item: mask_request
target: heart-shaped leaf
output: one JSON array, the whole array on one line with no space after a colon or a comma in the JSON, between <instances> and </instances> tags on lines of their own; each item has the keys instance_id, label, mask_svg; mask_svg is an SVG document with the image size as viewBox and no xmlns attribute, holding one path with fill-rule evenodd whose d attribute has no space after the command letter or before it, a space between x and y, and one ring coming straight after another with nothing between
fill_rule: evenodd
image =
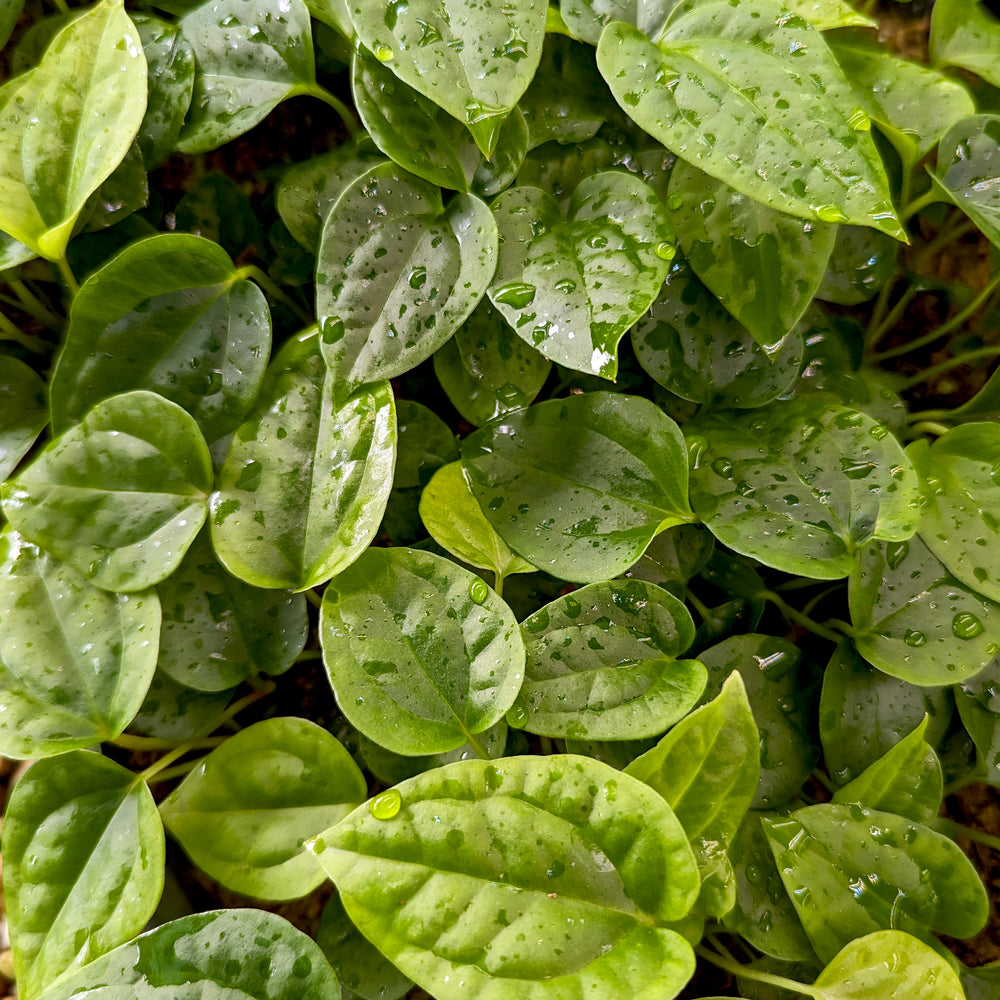
<instances>
[{"instance_id":1,"label":"heart-shaped leaf","mask_svg":"<svg viewBox=\"0 0 1000 1000\"><path fill-rule=\"evenodd\" d=\"M682 918L692 906L700 884L695 861L681 826L664 800L645 785L603 764L583 757L558 755L455 763L408 780L354 813L312 843L318 858L336 884L350 918L393 964L440 1000L517 994L523 1000L566 1000L583 995L676 996L694 970L690 946L664 923Z\"/></svg>"},{"instance_id":2,"label":"heart-shaped leaf","mask_svg":"<svg viewBox=\"0 0 1000 1000\"><path fill-rule=\"evenodd\" d=\"M302 590L316 586L350 564L368 546L377 531L391 486L396 440L393 397L388 382L375 383L339 404L334 401L329 375L319 350L319 337L314 330L288 340L269 368L262 391L248 420L237 430L211 500L212 543L221 562L232 574L258 587Z\"/></svg>"},{"instance_id":3,"label":"heart-shaped leaf","mask_svg":"<svg viewBox=\"0 0 1000 1000\"><path fill-rule=\"evenodd\" d=\"M173 401L195 416L207 441L214 441L238 427L258 394L270 350L271 336L270 314L263 293L235 269L226 253L216 244L198 236L164 232L133 243L88 277L74 300L67 335L50 384L54 432L61 433L79 421L94 404L116 393L145 388Z\"/></svg>"},{"instance_id":4,"label":"heart-shaped leaf","mask_svg":"<svg viewBox=\"0 0 1000 1000\"><path fill-rule=\"evenodd\" d=\"M28 365L10 356L0 354L0 480L8 478L28 451L48 422L44 381Z\"/></svg>"},{"instance_id":5,"label":"heart-shaped leaf","mask_svg":"<svg viewBox=\"0 0 1000 1000\"><path fill-rule=\"evenodd\" d=\"M104 590L137 591L159 583L174 571L205 521L207 496L212 484L212 468L208 449L194 419L179 406L149 391L136 391L108 398L93 408L81 422L54 440L14 482L3 486L3 510L11 524L27 538L69 563Z\"/></svg>"},{"instance_id":6,"label":"heart-shaped leaf","mask_svg":"<svg viewBox=\"0 0 1000 1000\"><path fill-rule=\"evenodd\" d=\"M665 210L654 192L635 176L615 171L590 175L577 186L564 214L555 198L538 189L518 186L499 195L492 206L501 237L496 272L489 290L490 299L516 333L545 356L569 368L613 380L617 372L616 345L626 331L651 304L666 275L673 248L673 234Z\"/></svg>"},{"instance_id":7,"label":"heart-shaped leaf","mask_svg":"<svg viewBox=\"0 0 1000 1000\"><path fill-rule=\"evenodd\" d=\"M129 771L98 754L78 751L35 763L17 785L8 804L3 829L4 884L6 905L20 996L34 997L56 980L121 945L141 931L158 904L164 881L165 847L163 829L149 788Z\"/></svg>"},{"instance_id":8,"label":"heart-shaped leaf","mask_svg":"<svg viewBox=\"0 0 1000 1000\"><path fill-rule=\"evenodd\" d=\"M904 451L886 428L861 412L842 406L823 395L804 395L751 411L716 414L690 421L685 427L696 462L691 474L691 506L718 539L740 553L784 571L818 579L834 579L848 575L854 567L855 552L872 539L903 540L913 536L918 518L917 477Z\"/></svg>"},{"instance_id":9,"label":"heart-shaped leaf","mask_svg":"<svg viewBox=\"0 0 1000 1000\"><path fill-rule=\"evenodd\" d=\"M112 173L128 151L140 127L146 107L146 63L137 29L125 12L123 0L103 0L72 21L55 36L37 67L11 80L0 91L0 228L48 260L62 260L75 224L90 196Z\"/></svg>"},{"instance_id":10,"label":"heart-shaped leaf","mask_svg":"<svg viewBox=\"0 0 1000 1000\"><path fill-rule=\"evenodd\" d=\"M459 194L444 207L439 189L389 163L369 170L346 189L324 224L317 265L317 313L321 318L323 354L334 376L338 393L348 393L361 384L402 374L430 356L465 321L483 295L494 271L497 242L496 224L486 205L474 195Z\"/></svg>"},{"instance_id":11,"label":"heart-shaped leaf","mask_svg":"<svg viewBox=\"0 0 1000 1000\"><path fill-rule=\"evenodd\" d=\"M679 156L751 198L804 219L867 225L906 239L894 209L885 172L870 134L851 125L855 102L850 87L819 31L797 14L790 14L775 0L733 6L725 0L708 0L680 10L654 40L622 21L607 25L598 45L598 65L619 104L635 122ZM731 135L734 128L746 130L748 142L739 150L717 138Z\"/></svg>"},{"instance_id":12,"label":"heart-shaped leaf","mask_svg":"<svg viewBox=\"0 0 1000 1000\"><path fill-rule=\"evenodd\" d=\"M564 579L586 582L605 580L631 567L658 531L692 519L687 502L687 460L680 432L675 423L647 400L626 395L595 392L547 402L511 413L467 438L463 445L463 459L471 487L489 521L512 550L532 564Z\"/></svg>"},{"instance_id":13,"label":"heart-shaped leaf","mask_svg":"<svg viewBox=\"0 0 1000 1000\"><path fill-rule=\"evenodd\" d=\"M195 863L223 885L238 892L268 900L296 899L309 893L323 881L323 874L311 855L301 849L304 842L340 820L364 800L367 790L363 774L343 746L326 730L302 718L269 718L242 730L213 751L159 806L165 825Z\"/></svg>"},{"instance_id":14,"label":"heart-shaped leaf","mask_svg":"<svg viewBox=\"0 0 1000 1000\"><path fill-rule=\"evenodd\" d=\"M161 608L154 592L132 595L110 594L91 585L70 566L50 557L9 529L0 535L0 618L3 622L3 643L0 649L0 750L5 756L28 759L47 756L113 739L120 735L139 709L154 674Z\"/></svg>"},{"instance_id":15,"label":"heart-shaped leaf","mask_svg":"<svg viewBox=\"0 0 1000 1000\"><path fill-rule=\"evenodd\" d=\"M327 586L323 599L320 627L324 661L342 713L359 729L382 746L401 754L420 755L458 748L498 722L510 707L521 685L524 665L524 649L513 613L483 580L445 558L401 547L387 549L371 548Z\"/></svg>"}]
</instances>

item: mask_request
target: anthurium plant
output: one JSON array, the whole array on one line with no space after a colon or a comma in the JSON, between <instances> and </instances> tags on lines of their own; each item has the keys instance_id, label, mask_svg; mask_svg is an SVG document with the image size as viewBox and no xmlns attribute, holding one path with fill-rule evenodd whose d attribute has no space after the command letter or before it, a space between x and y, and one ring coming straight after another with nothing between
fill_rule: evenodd
<instances>
[{"instance_id":1,"label":"anthurium plant","mask_svg":"<svg viewBox=\"0 0 1000 1000\"><path fill-rule=\"evenodd\" d=\"M977 936L991 911L982 877L956 840L1000 841L954 821L942 801L973 782L1000 787L1000 375L992 374L1000 274L980 263L1000 248L1000 21L984 2L936 0L925 60L906 59L879 41L874 6L828 0L103 0L83 7L0 0L5 81L0 89L0 755L33 762L10 795L1 837L6 908L21 1000L100 998L627 1000L738 996L751 1000L978 1000L995 997L1000 969L965 965L942 940ZM182 894L191 869L237 906L200 907ZM304 897L326 902L319 920L282 918ZM969 250L977 267L955 275L937 264Z\"/></svg>"}]
</instances>

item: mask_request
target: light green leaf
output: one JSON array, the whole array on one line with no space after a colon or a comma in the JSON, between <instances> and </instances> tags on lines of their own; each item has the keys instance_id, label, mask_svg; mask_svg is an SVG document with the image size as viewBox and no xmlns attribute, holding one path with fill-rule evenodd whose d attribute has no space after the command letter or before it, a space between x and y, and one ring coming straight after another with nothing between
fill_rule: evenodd
<instances>
[{"instance_id":1,"label":"light green leaf","mask_svg":"<svg viewBox=\"0 0 1000 1000\"><path fill-rule=\"evenodd\" d=\"M159 806L164 823L196 865L229 889L262 899L287 900L307 895L323 881L323 873L302 844L341 819L365 798L367 790L363 774L343 746L322 727L299 717L265 719L237 733L213 751Z\"/></svg>"},{"instance_id":2,"label":"light green leaf","mask_svg":"<svg viewBox=\"0 0 1000 1000\"><path fill-rule=\"evenodd\" d=\"M25 363L6 355L0 355L0 480L5 479L13 472L48 422L45 385L39 375Z\"/></svg>"},{"instance_id":3,"label":"light green leaf","mask_svg":"<svg viewBox=\"0 0 1000 1000\"><path fill-rule=\"evenodd\" d=\"M655 37L680 0L560 0L560 12L567 26L575 37L596 46L605 26L613 21L624 22L637 28L650 37Z\"/></svg>"},{"instance_id":4,"label":"light green leaf","mask_svg":"<svg viewBox=\"0 0 1000 1000\"><path fill-rule=\"evenodd\" d=\"M854 641L861 655L880 670L913 684L936 686L960 682L984 669L997 655L996 639L1000 631L1000 605L959 583L924 542L921 535L907 541L872 545L862 552L849 581L849 595Z\"/></svg>"},{"instance_id":5,"label":"light green leaf","mask_svg":"<svg viewBox=\"0 0 1000 1000\"><path fill-rule=\"evenodd\" d=\"M231 141L262 121L273 108L288 97L309 92L316 88L314 58L309 13L303 0L284 0L278 13L269 0L218 0L201 4L182 17L178 25L196 55L197 67L191 108L175 148L184 153L206 152Z\"/></svg>"},{"instance_id":6,"label":"light green leaf","mask_svg":"<svg viewBox=\"0 0 1000 1000\"><path fill-rule=\"evenodd\" d=\"M74 1000L87 993L99 994L102 1000L160 1000L164 997L179 998L218 996L231 1000L341 1000L339 984L317 944L281 917L259 909L229 909L195 914L162 925L85 966L45 993L44 1000Z\"/></svg>"},{"instance_id":7,"label":"light green leaf","mask_svg":"<svg viewBox=\"0 0 1000 1000\"><path fill-rule=\"evenodd\" d=\"M35 763L16 785L7 808L3 830L4 888L19 995L31 999L55 981L139 934L157 906L163 886L165 857L164 835L153 798L144 782L119 765L95 753L78 751Z\"/></svg>"},{"instance_id":8,"label":"light green leaf","mask_svg":"<svg viewBox=\"0 0 1000 1000\"><path fill-rule=\"evenodd\" d=\"M37 257L36 252L15 239L7 233L0 231L0 271L16 267ZM2 90L0 90L0 99L2 99Z\"/></svg>"},{"instance_id":9,"label":"light green leaf","mask_svg":"<svg viewBox=\"0 0 1000 1000\"><path fill-rule=\"evenodd\" d=\"M512 704L521 684L525 650L512 612L483 580L447 559L404 547L368 549L354 564L329 583L324 594L320 624L324 661L341 710L354 726L384 747L402 754L419 755L455 749L497 723Z\"/></svg>"},{"instance_id":10,"label":"light green leaf","mask_svg":"<svg viewBox=\"0 0 1000 1000\"><path fill-rule=\"evenodd\" d=\"M177 233L160 233L132 243L87 278L74 300L65 341L53 373L50 390L54 431L61 434L79 421L94 404L114 394L142 388L155 392L183 407L197 420L207 441L214 441L235 429L245 417L260 388L271 344L270 313L262 291L237 271L220 246L200 237Z\"/></svg>"},{"instance_id":11,"label":"light green leaf","mask_svg":"<svg viewBox=\"0 0 1000 1000\"><path fill-rule=\"evenodd\" d=\"M399 376L427 358L453 334L480 301L494 272L497 241L496 225L486 205L473 194L459 194L444 207L439 189L389 163L370 169L347 188L325 221L318 257L316 310L321 322L323 355L333 374L338 393L347 393L363 383Z\"/></svg>"},{"instance_id":12,"label":"light green leaf","mask_svg":"<svg viewBox=\"0 0 1000 1000\"><path fill-rule=\"evenodd\" d=\"M319 348L319 337L314 331L291 338L270 365L260 397L246 422L237 430L211 500L212 545L226 570L258 587L302 590L318 585L350 564L369 544L377 531L391 486L397 441L393 397L388 382L376 382L337 405Z\"/></svg>"},{"instance_id":13,"label":"light green leaf","mask_svg":"<svg viewBox=\"0 0 1000 1000\"><path fill-rule=\"evenodd\" d=\"M654 41L626 23L612 23L605 29L598 46L598 65L619 104L635 122L682 158L753 199L805 219L873 226L901 239L906 239L893 207L885 171L871 137L850 124L855 104L850 87L819 31L772 0L733 6L725 0L706 0L674 16ZM749 140L739 148L724 140L741 128Z\"/></svg>"},{"instance_id":14,"label":"light green leaf","mask_svg":"<svg viewBox=\"0 0 1000 1000\"><path fill-rule=\"evenodd\" d=\"M769 566L815 579L836 579L850 574L855 564L855 552L872 539L905 540L914 534L918 518L917 477L904 451L887 429L864 414L820 394L799 396L752 411L713 414L690 421L684 428L696 460L691 473L691 499L694 510L721 542Z\"/></svg>"},{"instance_id":15,"label":"light green leaf","mask_svg":"<svg viewBox=\"0 0 1000 1000\"><path fill-rule=\"evenodd\" d=\"M411 0L407 3L371 4L362 0L349 0L348 9L360 42L403 81L467 126L485 156L492 157L501 125L530 83L541 57L547 6L545 0L512 0L498 7L483 0Z\"/></svg>"},{"instance_id":16,"label":"light green leaf","mask_svg":"<svg viewBox=\"0 0 1000 1000\"><path fill-rule=\"evenodd\" d=\"M938 149L936 171L931 174L933 179L969 217L995 246L1000 246L1000 197L998 183L1000 176L1000 115L979 114L967 117L956 123L943 138Z\"/></svg>"},{"instance_id":17,"label":"light green leaf","mask_svg":"<svg viewBox=\"0 0 1000 1000\"><path fill-rule=\"evenodd\" d=\"M675 997L694 971L694 956L683 938L663 925L687 915L698 892L698 872L684 832L664 799L640 782L588 758L558 755L455 763L409 780L389 792L386 805L363 806L312 843L318 858L338 887L347 913L369 940L409 977L442 1000L518 995L519 1000L568 1000L583 996Z\"/></svg>"},{"instance_id":18,"label":"light green leaf","mask_svg":"<svg viewBox=\"0 0 1000 1000\"><path fill-rule=\"evenodd\" d=\"M827 962L855 938L879 929L904 929L918 933L933 930L960 938L975 935L985 923L989 905L985 890L971 862L953 841L905 818L855 805L822 804L805 807L782 819L764 820L764 827L782 879L818 956Z\"/></svg>"},{"instance_id":19,"label":"light green leaf","mask_svg":"<svg viewBox=\"0 0 1000 1000\"><path fill-rule=\"evenodd\" d=\"M985 3L962 0L937 0L932 9L930 32L930 55L932 63L937 66L957 66L975 73L996 86L1000 86L1000 25Z\"/></svg>"},{"instance_id":20,"label":"light green leaf","mask_svg":"<svg viewBox=\"0 0 1000 1000\"><path fill-rule=\"evenodd\" d=\"M125 13L123 0L103 0L58 32L36 68L11 80L0 91L0 228L50 261L63 258L75 224L89 197L109 177L131 147L145 113L147 66L136 27Z\"/></svg>"},{"instance_id":21,"label":"light green leaf","mask_svg":"<svg viewBox=\"0 0 1000 1000\"><path fill-rule=\"evenodd\" d=\"M687 460L679 428L653 404L636 396L594 392L546 402L512 413L464 439L463 461L473 492L496 531L516 554L557 577L583 582L605 580L623 572L637 560L658 531L692 520L687 498Z\"/></svg>"},{"instance_id":22,"label":"light green leaf","mask_svg":"<svg viewBox=\"0 0 1000 1000\"><path fill-rule=\"evenodd\" d=\"M616 345L626 331L652 303L666 275L673 248L673 234L665 210L653 190L636 177L615 170L590 175L577 186L564 212L555 198L538 189L518 186L500 194L492 205L501 237L496 272L489 290L490 299L517 335L545 356L569 368L613 380L617 372Z\"/></svg>"},{"instance_id":23,"label":"light green leaf","mask_svg":"<svg viewBox=\"0 0 1000 1000\"><path fill-rule=\"evenodd\" d=\"M3 487L3 510L11 524L27 538L72 565L102 589L135 592L158 583L174 572L205 520L207 495L212 483L212 468L208 449L194 419L179 406L149 391L135 391L102 400L81 422L54 440L16 480Z\"/></svg>"}]
</instances>

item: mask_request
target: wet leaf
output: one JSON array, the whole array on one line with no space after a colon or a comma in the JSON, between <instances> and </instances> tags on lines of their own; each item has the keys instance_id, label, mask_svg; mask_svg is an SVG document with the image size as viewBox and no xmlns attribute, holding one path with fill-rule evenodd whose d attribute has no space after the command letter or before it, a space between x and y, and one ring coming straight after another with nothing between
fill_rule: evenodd
<instances>
[{"instance_id":1,"label":"wet leaf","mask_svg":"<svg viewBox=\"0 0 1000 1000\"><path fill-rule=\"evenodd\" d=\"M1000 195L997 188L1000 168L1000 115L979 114L966 117L955 124L942 139L938 149L936 170L931 176L995 246L1000 246Z\"/></svg>"},{"instance_id":2,"label":"wet leaf","mask_svg":"<svg viewBox=\"0 0 1000 1000\"><path fill-rule=\"evenodd\" d=\"M199 691L179 684L161 671L157 669L139 710L132 722L132 727L143 734L180 743L207 735L218 725L235 689L212 692Z\"/></svg>"},{"instance_id":3,"label":"wet leaf","mask_svg":"<svg viewBox=\"0 0 1000 1000\"><path fill-rule=\"evenodd\" d=\"M8 478L31 447L48 422L45 385L41 378L27 365L10 356L0 355L0 480Z\"/></svg>"},{"instance_id":4,"label":"wet leaf","mask_svg":"<svg viewBox=\"0 0 1000 1000\"><path fill-rule=\"evenodd\" d=\"M994 85L1000 86L1000 24L985 3L969 3L964 0L939 0L932 9L930 32L930 58L936 66L958 66L977 74Z\"/></svg>"},{"instance_id":5,"label":"wet leaf","mask_svg":"<svg viewBox=\"0 0 1000 1000\"><path fill-rule=\"evenodd\" d=\"M898 243L886 234L866 227L841 225L837 227L837 234L826 272L816 293L818 299L843 305L854 305L866 301L876 294L895 274Z\"/></svg>"},{"instance_id":6,"label":"wet leaf","mask_svg":"<svg viewBox=\"0 0 1000 1000\"><path fill-rule=\"evenodd\" d=\"M705 567L714 549L714 537L702 525L678 525L659 534L650 544L640 559L627 573L628 578L648 581L670 591L676 596L683 597L689 580Z\"/></svg>"}]
</instances>

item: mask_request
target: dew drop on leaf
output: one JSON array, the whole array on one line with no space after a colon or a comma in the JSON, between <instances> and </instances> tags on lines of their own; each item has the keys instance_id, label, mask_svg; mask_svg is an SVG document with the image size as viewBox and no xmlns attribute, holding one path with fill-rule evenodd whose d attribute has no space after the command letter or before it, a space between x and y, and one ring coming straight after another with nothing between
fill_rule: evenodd
<instances>
[{"instance_id":1,"label":"dew drop on leaf","mask_svg":"<svg viewBox=\"0 0 1000 1000\"><path fill-rule=\"evenodd\" d=\"M506 720L509 726L516 728L522 728L528 721L529 714L525 706L520 703L515 703L506 714Z\"/></svg>"},{"instance_id":2,"label":"dew drop on leaf","mask_svg":"<svg viewBox=\"0 0 1000 1000\"><path fill-rule=\"evenodd\" d=\"M489 587L483 580L477 579L469 585L469 594L471 599L477 604L481 605L485 603L489 594Z\"/></svg>"},{"instance_id":3,"label":"dew drop on leaf","mask_svg":"<svg viewBox=\"0 0 1000 1000\"><path fill-rule=\"evenodd\" d=\"M398 790L391 788L376 795L369 802L369 811L374 818L381 820L390 820L399 813L402 803L401 795Z\"/></svg>"},{"instance_id":4,"label":"dew drop on leaf","mask_svg":"<svg viewBox=\"0 0 1000 1000\"><path fill-rule=\"evenodd\" d=\"M859 108L854 110L848 119L848 123L853 130L858 131L871 131L871 120L864 110Z\"/></svg>"},{"instance_id":5,"label":"dew drop on leaf","mask_svg":"<svg viewBox=\"0 0 1000 1000\"><path fill-rule=\"evenodd\" d=\"M952 630L954 635L958 638L964 640L970 640L980 635L985 629L983 623L974 615L970 613L964 612L955 615L952 621Z\"/></svg>"},{"instance_id":6,"label":"dew drop on leaf","mask_svg":"<svg viewBox=\"0 0 1000 1000\"><path fill-rule=\"evenodd\" d=\"M389 45L382 43L376 43L373 49L373 53L379 62L389 62L395 57L392 49Z\"/></svg>"},{"instance_id":7,"label":"dew drop on leaf","mask_svg":"<svg viewBox=\"0 0 1000 1000\"><path fill-rule=\"evenodd\" d=\"M663 260L668 261L672 260L676 254L676 246L672 243L665 241L657 244L655 248L655 253L657 257Z\"/></svg>"},{"instance_id":8,"label":"dew drop on leaf","mask_svg":"<svg viewBox=\"0 0 1000 1000\"><path fill-rule=\"evenodd\" d=\"M909 646L916 648L921 647L926 644L927 640L926 635L922 632L912 629L907 629L904 635L904 643Z\"/></svg>"}]
</instances>

